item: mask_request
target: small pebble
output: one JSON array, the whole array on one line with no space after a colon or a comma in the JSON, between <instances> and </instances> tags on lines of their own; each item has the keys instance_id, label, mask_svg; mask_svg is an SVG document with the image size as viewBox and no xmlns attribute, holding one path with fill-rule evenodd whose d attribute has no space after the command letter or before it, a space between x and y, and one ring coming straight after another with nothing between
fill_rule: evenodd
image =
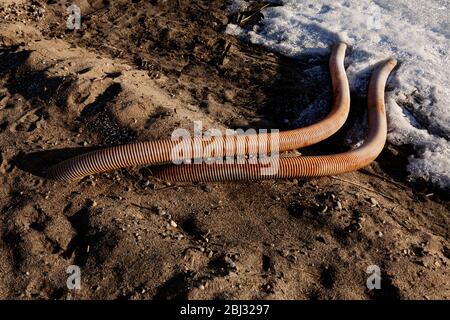
<instances>
[{"instance_id":1,"label":"small pebble","mask_svg":"<svg viewBox=\"0 0 450 320\"><path fill-rule=\"evenodd\" d=\"M285 258L289 256L290 253L289 250L283 250L281 253L282 257L286 257Z\"/></svg>"},{"instance_id":2,"label":"small pebble","mask_svg":"<svg viewBox=\"0 0 450 320\"><path fill-rule=\"evenodd\" d=\"M377 200L373 198L370 198L370 202L372 203L372 207L379 206L379 204Z\"/></svg>"},{"instance_id":3,"label":"small pebble","mask_svg":"<svg viewBox=\"0 0 450 320\"><path fill-rule=\"evenodd\" d=\"M157 208L156 206L156 211L159 216L164 216L166 213L166 211L162 209L162 208L158 206Z\"/></svg>"},{"instance_id":4,"label":"small pebble","mask_svg":"<svg viewBox=\"0 0 450 320\"><path fill-rule=\"evenodd\" d=\"M206 185L204 187L203 185L201 189L205 192L208 193L212 192L212 188L210 186Z\"/></svg>"},{"instance_id":5,"label":"small pebble","mask_svg":"<svg viewBox=\"0 0 450 320\"><path fill-rule=\"evenodd\" d=\"M170 226L174 228L177 228L178 225L177 224L175 221L171 220L170 222Z\"/></svg>"}]
</instances>

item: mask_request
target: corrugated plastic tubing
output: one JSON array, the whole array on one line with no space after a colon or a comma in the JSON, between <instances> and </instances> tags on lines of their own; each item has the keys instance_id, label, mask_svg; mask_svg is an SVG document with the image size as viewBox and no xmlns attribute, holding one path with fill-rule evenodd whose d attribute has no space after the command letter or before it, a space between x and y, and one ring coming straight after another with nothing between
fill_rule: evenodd
<instances>
[{"instance_id":1,"label":"corrugated plastic tubing","mask_svg":"<svg viewBox=\"0 0 450 320\"><path fill-rule=\"evenodd\" d=\"M267 150L272 150L272 144L277 143L279 152L296 149L317 143L331 136L339 130L346 121L350 106L350 90L344 66L345 51L347 46L343 43L338 43L333 47L329 63L333 90L333 104L330 112L325 119L315 124L302 128L279 133L278 139L269 133L254 135L241 135L218 137L213 137L208 140L198 137L182 140L183 150L192 150L191 155L202 155L202 151L207 146L213 150L224 150L220 156L227 157L252 153L259 153L259 147L264 145ZM55 165L47 170L46 174L48 178L70 182L89 175L126 167L142 165L170 164L173 160L172 152L174 148L180 146L180 140L166 139L108 147L87 153L67 160ZM192 160L192 156L186 156L183 160Z\"/></svg>"},{"instance_id":2,"label":"corrugated plastic tubing","mask_svg":"<svg viewBox=\"0 0 450 320\"><path fill-rule=\"evenodd\" d=\"M357 170L368 165L378 157L384 147L387 135L387 126L384 95L387 78L398 62L394 59L389 59L378 66L375 70L370 81L368 97L368 133L364 143L357 149L339 154L320 156L302 156L287 158L272 159L266 163L252 164L248 163L242 164L195 164L175 166L159 169L158 168L153 172L156 177L170 181L226 181L305 177L335 175ZM269 175L263 174L261 170L269 165L276 166L274 161L278 161L278 172Z\"/></svg>"}]
</instances>

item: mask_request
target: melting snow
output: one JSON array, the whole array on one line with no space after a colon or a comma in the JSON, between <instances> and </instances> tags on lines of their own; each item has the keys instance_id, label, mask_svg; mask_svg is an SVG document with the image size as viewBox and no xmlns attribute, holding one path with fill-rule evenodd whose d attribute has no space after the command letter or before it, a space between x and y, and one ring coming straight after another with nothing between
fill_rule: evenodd
<instances>
[{"instance_id":1,"label":"melting snow","mask_svg":"<svg viewBox=\"0 0 450 320\"><path fill-rule=\"evenodd\" d=\"M264 9L265 18L261 26L255 26L253 30L244 30L235 25L230 24L227 29L228 33L245 38L254 43L262 45L287 56L294 57L307 53L322 54L328 53L330 45L339 40L345 41L351 46L345 62L350 65L347 71L352 91L365 96L371 68L374 64L389 57L396 57L401 63L400 67L390 79L386 96L389 126L389 142L398 145L410 144L414 146L415 152L409 159L408 171L411 179L421 178L442 188L450 188L450 0L400 0L394 1L384 0L364 1L282 0L284 6ZM243 0L233 0L232 10L243 8L248 4Z\"/></svg>"}]
</instances>

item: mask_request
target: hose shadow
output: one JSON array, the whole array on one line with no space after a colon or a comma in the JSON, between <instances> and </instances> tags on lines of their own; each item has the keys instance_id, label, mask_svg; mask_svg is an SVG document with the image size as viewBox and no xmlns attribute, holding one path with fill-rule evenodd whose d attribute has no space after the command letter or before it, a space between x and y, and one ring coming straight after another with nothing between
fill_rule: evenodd
<instances>
[{"instance_id":1,"label":"hose shadow","mask_svg":"<svg viewBox=\"0 0 450 320\"><path fill-rule=\"evenodd\" d=\"M15 156L12 161L12 164L19 169L26 172L39 177L46 178L46 169L62 161L64 161L70 158L94 151L99 149L99 147L81 147L77 148L65 148L53 150L38 151L30 153L21 153Z\"/></svg>"},{"instance_id":2,"label":"hose shadow","mask_svg":"<svg viewBox=\"0 0 450 320\"><path fill-rule=\"evenodd\" d=\"M254 128L275 128L281 131L303 128L321 121L329 114L333 101L333 95L331 77L329 69L329 50L322 55L306 53L294 58L290 58L279 55L275 80L265 90L266 101L257 111L263 122L251 122L250 126ZM302 154L317 155L339 153L349 150L351 144L364 139L367 128L367 98L351 92L351 106L348 119L340 130L328 139L314 145L301 149Z\"/></svg>"}]
</instances>

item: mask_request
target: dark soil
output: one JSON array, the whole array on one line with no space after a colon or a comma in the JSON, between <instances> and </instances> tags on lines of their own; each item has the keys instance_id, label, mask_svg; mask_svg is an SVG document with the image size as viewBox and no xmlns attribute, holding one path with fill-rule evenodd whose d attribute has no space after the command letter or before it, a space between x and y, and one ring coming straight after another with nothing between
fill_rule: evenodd
<instances>
[{"instance_id":1,"label":"dark soil","mask_svg":"<svg viewBox=\"0 0 450 320\"><path fill-rule=\"evenodd\" d=\"M152 178L150 167L131 168L89 177L73 184L54 182L41 177L44 169L53 163L98 146L168 137L174 128L193 128L193 121L202 120L205 128L277 128L281 130L318 121L326 112L326 105L316 116L301 123L291 120L330 86L329 79L313 79L306 71L313 67L327 68L327 56L304 56L294 60L276 55L223 33L232 16L222 0L85 1L76 1L83 13L82 29L75 31L66 30L66 8L73 1L7 1L0 4L0 236L0 298L19 299L327 299L421 299L450 297L450 221L448 196L427 186L407 182L405 168L410 150L387 145L381 156L369 168L337 177L256 182L226 183L171 184ZM354 96L349 123L334 137L301 153L325 154L347 149L342 142L355 128L364 127L365 97ZM370 290L366 288L367 267L378 265L383 273L381 290ZM81 290L69 290L66 284L70 264L81 267Z\"/></svg>"}]
</instances>

